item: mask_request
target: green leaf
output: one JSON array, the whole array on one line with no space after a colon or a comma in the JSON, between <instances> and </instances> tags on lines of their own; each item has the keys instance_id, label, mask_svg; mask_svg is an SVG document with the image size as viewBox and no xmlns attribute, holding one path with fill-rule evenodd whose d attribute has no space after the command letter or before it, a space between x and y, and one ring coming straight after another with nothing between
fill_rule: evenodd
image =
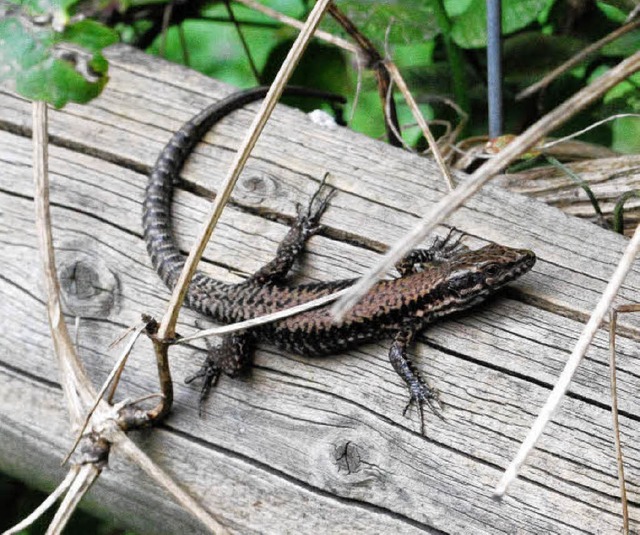
<instances>
[{"instance_id":1,"label":"green leaf","mask_svg":"<svg viewBox=\"0 0 640 535\"><path fill-rule=\"evenodd\" d=\"M0 80L10 80L21 95L29 99L45 101L59 108L70 101L84 103L98 95L107 81L108 64L100 52L104 47L117 42L118 36L114 31L94 21L86 20L67 26L62 32L57 32L48 24L34 24L25 11L20 15L13 10L8 10L5 18L0 20L0 64L4 67L0 73ZM65 9L72 4L71 0L51 0L45 7L53 9ZM42 8L44 3L40 2L37 8ZM31 8L37 3L31 2Z\"/></svg>"},{"instance_id":2,"label":"green leaf","mask_svg":"<svg viewBox=\"0 0 640 535\"><path fill-rule=\"evenodd\" d=\"M472 0L465 11L458 16L453 18L452 37L457 44L464 48L478 48L485 47L487 42L486 15L486 0ZM547 9L556 0L502 0L502 34L507 35L515 32L527 26L536 20L540 13Z\"/></svg>"},{"instance_id":3,"label":"green leaf","mask_svg":"<svg viewBox=\"0 0 640 535\"><path fill-rule=\"evenodd\" d=\"M57 40L71 42L76 44L94 53L99 53L104 48L118 42L119 38L117 33L113 30L97 22L87 19L66 27L63 33Z\"/></svg>"},{"instance_id":4,"label":"green leaf","mask_svg":"<svg viewBox=\"0 0 640 535\"><path fill-rule=\"evenodd\" d=\"M382 47L386 42L390 45L415 43L430 39L439 33L439 29L435 20L432 5L435 0L387 0L383 2L376 0L340 0L339 7L377 46ZM337 26L335 22L328 21L331 31L336 31Z\"/></svg>"},{"instance_id":5,"label":"green leaf","mask_svg":"<svg viewBox=\"0 0 640 535\"><path fill-rule=\"evenodd\" d=\"M597 6L608 19L616 23L621 24L625 22L627 15L623 10L618 7L611 5L611 2L604 2L600 1L595 3Z\"/></svg>"},{"instance_id":6,"label":"green leaf","mask_svg":"<svg viewBox=\"0 0 640 535\"><path fill-rule=\"evenodd\" d=\"M461 15L469 8L471 3L474 0L444 0L444 6L448 16L451 17L455 17Z\"/></svg>"}]
</instances>

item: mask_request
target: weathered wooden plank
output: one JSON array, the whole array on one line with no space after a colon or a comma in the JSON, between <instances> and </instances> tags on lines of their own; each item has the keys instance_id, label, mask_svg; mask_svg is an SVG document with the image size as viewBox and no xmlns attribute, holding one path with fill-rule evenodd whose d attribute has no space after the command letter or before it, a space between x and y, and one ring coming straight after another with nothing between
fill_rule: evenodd
<instances>
[{"instance_id":1,"label":"weathered wooden plank","mask_svg":"<svg viewBox=\"0 0 640 535\"><path fill-rule=\"evenodd\" d=\"M596 220L596 214L589 198L585 191L563 171L546 165L546 167L534 169L519 173L501 175L494 182L512 191L523 193L560 208L566 213L594 221ZM640 187L640 155L629 154L565 164L588 185L598 202L603 215L607 220L611 221L616 204L622 194ZM640 219L640 198L629 198L625 204L624 217L625 234L631 236Z\"/></svg>"},{"instance_id":2,"label":"weathered wooden plank","mask_svg":"<svg viewBox=\"0 0 640 535\"><path fill-rule=\"evenodd\" d=\"M251 378L241 381L222 380L207 406L205 419L197 418L197 389L177 383L175 411L162 431L144 434L144 446L237 532L439 530L443 532L614 532L620 524L615 466L609 428L606 338L599 336L555 422L509 499L498 505L489 498L492 487L546 395L582 326L565 315L586 315L625 241L535 202L493 188L455 216L455 224L480 238L533 247L542 259L533 273L478 312L430 328L416 349L416 361L442 393L447 421L429 418L426 440L417 434L417 417L402 418L406 392L387 362L384 342L327 359L307 359L260 348ZM62 273L77 275L75 295L66 295L76 312L90 318L81 324L79 344L93 378L103 379L114 359L103 350L124 326L136 321L142 311L161 312L168 296L147 262L138 219L145 177L134 170L148 169L172 129L226 88L195 74L119 47L113 53L112 83L96 103L51 114L55 146L51 148L52 196L58 262ZM313 190L324 169L330 169L339 191L325 217L329 235L313 237L304 276L316 280L360 274L376 255L370 250L399 237L421 210L440 196L439 186L425 185L431 168L423 160L341 130L327 131L311 125L300 112L280 109L252 161L235 199L240 208L228 208L207 252L213 275L233 280L269 259L287 226L261 217L262 210L286 219ZM25 269L25 259L37 265L31 201L29 140L0 131L0 217L2 316L7 332L0 344L1 421L12 446L0 446L0 462L4 468L21 455L19 474L32 474L36 456L44 456L51 468L66 444L63 412L55 416L36 407L60 396L49 384L53 375L37 269ZM139 530L178 531L184 517L137 474L123 470L98 485L99 502ZM638 389L637 340L620 339L620 404L634 515L638 519ZM194 185L217 184L251 114L240 111L209 135L183 174ZM139 395L157 389L149 349L142 344L128 367L122 395ZM176 214L182 242L189 244L207 207L203 198L181 191ZM26 128L28 107L5 93L0 98L2 126L18 132ZM195 369L194 350L182 349L171 355L177 379ZM126 502L145 504L140 524L127 519ZM20 389L33 392L34 406L21 410ZM624 290L632 298L639 281L637 267ZM179 329L188 331L197 317L186 310ZM55 434L47 435L48 419L58 421ZM626 319L632 335L637 324Z\"/></svg>"},{"instance_id":3,"label":"weathered wooden plank","mask_svg":"<svg viewBox=\"0 0 640 535\"><path fill-rule=\"evenodd\" d=\"M328 131L311 127L301 113L292 112L291 122L282 124L275 116L258 146L235 198L239 203L257 209L293 214L296 203L310 195L316 186L309 177L319 178L325 170L331 171L343 196L334 202L333 210L324 219L336 231L353 233L365 216L370 224L358 230L360 237L370 243L391 243L401 235L427 207L442 196L444 187L439 179L427 179L435 173L432 163L341 129ZM133 61L123 47L109 56L114 65L126 70L113 77L109 91L91 108L76 107L53 113L52 133L63 143L82 146L84 150L142 169L148 169L171 132L194 113L210 102L215 91L228 91L215 82L173 64L161 72L142 57ZM508 244L527 245L537 252L546 269L537 269L533 275L536 296L552 307L558 307L565 313L582 317L590 310L604 286L623 240L604 233L592 234L590 224L567 227L566 220L548 207L521 197L516 200L501 190L489 187L484 195L473 200L452 218L451 223L474 235ZM187 167L190 180L200 185L216 188L232 155L250 121L251 111L241 111L224 122L224 136L208 135L208 143L230 150L206 154L201 147ZM621 293L621 302L632 301L640 286L639 272L634 269ZM29 109L24 105L22 113L2 107L0 115L10 117L13 125L26 127L30 119ZM553 277L572 281L577 288L560 292L550 281ZM160 89L153 82L167 79L180 80L180 86L165 83ZM638 328L640 319L628 317L622 320ZM119 50L125 51L125 61L119 61ZM392 176L394 180L377 180L378 176ZM584 240L587 236L591 247L585 251ZM255 187L268 195L255 195ZM353 198L365 199L365 203L355 203ZM370 217L382 211L383 217ZM502 209L496 213L496 202Z\"/></svg>"}]
</instances>

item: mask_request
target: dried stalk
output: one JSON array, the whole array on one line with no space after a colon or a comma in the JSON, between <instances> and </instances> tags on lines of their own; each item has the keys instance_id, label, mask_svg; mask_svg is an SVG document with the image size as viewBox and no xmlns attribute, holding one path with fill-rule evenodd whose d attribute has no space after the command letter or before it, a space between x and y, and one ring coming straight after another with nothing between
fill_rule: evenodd
<instances>
[{"instance_id":1,"label":"dried stalk","mask_svg":"<svg viewBox=\"0 0 640 535\"><path fill-rule=\"evenodd\" d=\"M540 411L528 434L515 457L511 462L497 485L494 494L497 498L501 498L506 492L508 487L515 479L519 471L557 409L560 402L566 391L575 372L615 298L640 249L640 226L639 224L618 265L582 333L547 401Z\"/></svg>"},{"instance_id":2,"label":"dried stalk","mask_svg":"<svg viewBox=\"0 0 640 535\"><path fill-rule=\"evenodd\" d=\"M147 413L150 420L160 419L168 413L173 399L173 390L168 362L167 346L165 342L174 338L176 320L190 281L223 209L252 150L291 75L313 35L331 0L319 0L311 12L303 28L288 54L248 131L246 136L236 154L225 179L212 205L207 222L202 228L189 254L175 287L167 310L162 319L154 344L162 392L164 396L158 405Z\"/></svg>"},{"instance_id":3,"label":"dried stalk","mask_svg":"<svg viewBox=\"0 0 640 535\"><path fill-rule=\"evenodd\" d=\"M304 24L296 19L290 17L270 8L254 0L233 0L278 21L288 26L301 30L304 28ZM359 51L358 47L343 39L325 31L321 30L317 30L314 36L356 55Z\"/></svg>"},{"instance_id":4,"label":"dried stalk","mask_svg":"<svg viewBox=\"0 0 640 535\"><path fill-rule=\"evenodd\" d=\"M208 512L204 509L165 472L161 469L132 441L123 433L118 429L114 429L114 435L105 432L105 436L113 441L115 451L122 454L131 460L144 471L154 480L163 486L181 506L201 522L211 533L219 535L228 535L228 530L223 526Z\"/></svg>"},{"instance_id":5,"label":"dried stalk","mask_svg":"<svg viewBox=\"0 0 640 535\"><path fill-rule=\"evenodd\" d=\"M554 80L583 61L589 56L610 42L635 29L640 27L640 19L627 23L596 42L588 46L567 61L556 68L546 75L539 81L526 88L516 95L516 101L525 99L540 90L548 86Z\"/></svg>"},{"instance_id":6,"label":"dried stalk","mask_svg":"<svg viewBox=\"0 0 640 535\"><path fill-rule=\"evenodd\" d=\"M360 54L364 59L365 65L374 71L377 79L378 91L382 107L385 112L385 125L388 142L393 146L401 147L403 143L401 136L399 135L400 129L395 105L392 98L389 99L391 80L390 75L385 66L383 58L374 45L344 13L337 7L335 3L331 2L328 9L329 13L357 43L359 48Z\"/></svg>"},{"instance_id":7,"label":"dried stalk","mask_svg":"<svg viewBox=\"0 0 640 535\"><path fill-rule=\"evenodd\" d=\"M609 334L610 350L610 374L612 405L611 406L612 418L618 475L619 487L623 520L623 527L622 531L624 535L629 535L629 514L624 469L624 461L620 437L620 433L618 409L617 384L616 371L616 335L617 315L621 313L640 312L640 304L631 304L614 307L611 313Z\"/></svg>"},{"instance_id":8,"label":"dried stalk","mask_svg":"<svg viewBox=\"0 0 640 535\"><path fill-rule=\"evenodd\" d=\"M45 102L33 102L33 141L34 145L33 166L35 185L34 203L36 216L35 220L39 249L43 266L45 289L47 296L47 314L54 348L61 374L61 383L73 427L81 423L85 405L89 405L95 394L90 381L78 357L61 309L60 288L56 270L49 204L47 106Z\"/></svg>"},{"instance_id":9,"label":"dried stalk","mask_svg":"<svg viewBox=\"0 0 640 535\"><path fill-rule=\"evenodd\" d=\"M60 289L56 271L49 206L47 108L44 102L34 102L33 107L33 125L36 228L43 265L47 303L47 311L54 348L61 372L61 382L73 428L81 423L85 407L91 406L96 393L78 356L66 326L60 304ZM95 430L108 440L105 450L108 454L108 443L115 444L165 488L192 514L214 533L227 533L225 529L192 498L181 489L141 451L135 447L118 425L121 420L118 408L112 410L104 401L100 401L93 422ZM60 533L77 504L101 472L103 461L85 463L81 468L77 466L72 467L62 483L37 510L17 526L23 526L27 521L32 522L68 489L67 493L47 533Z\"/></svg>"},{"instance_id":10,"label":"dried stalk","mask_svg":"<svg viewBox=\"0 0 640 535\"><path fill-rule=\"evenodd\" d=\"M114 382L114 392L116 384L125 365L129 355L132 350L135 343L141 333L145 329L146 325L142 324L135 329L127 345L111 371L86 414L70 450L63 460L61 464L65 464L74 452L82 437L92 417L110 384Z\"/></svg>"},{"instance_id":11,"label":"dried stalk","mask_svg":"<svg viewBox=\"0 0 640 535\"><path fill-rule=\"evenodd\" d=\"M101 472L101 468L99 468L93 464L85 464L78 469L75 477L67 493L62 501L47 530L45 535L60 535L82 498L99 476Z\"/></svg>"},{"instance_id":12,"label":"dried stalk","mask_svg":"<svg viewBox=\"0 0 640 535\"><path fill-rule=\"evenodd\" d=\"M280 320L326 304L335 300L348 291L348 287L332 294L315 299L311 301L272 313L263 315L258 317L228 325L221 326L199 331L195 335L179 338L173 344L179 344L191 342L191 341L209 336L217 336L224 335Z\"/></svg>"},{"instance_id":13,"label":"dried stalk","mask_svg":"<svg viewBox=\"0 0 640 535\"><path fill-rule=\"evenodd\" d=\"M443 158L436 141L413 96L409 90L396 65L391 60L385 60L384 65L396 85L401 92L421 130L427 141L429 146L432 151L437 164L446 182L449 191L452 191L455 187L449 168Z\"/></svg>"},{"instance_id":14,"label":"dried stalk","mask_svg":"<svg viewBox=\"0 0 640 535\"><path fill-rule=\"evenodd\" d=\"M455 189L440 200L421 221L387 252L377 264L372 268L341 298L332 307L332 312L338 321L343 317L347 310L351 309L379 278L392 268L395 263L403 257L458 208L497 173L523 153L532 147L550 132L590 104L619 82L640 69L640 52L637 52L596 80L589 86L582 89L530 127L493 158L486 163Z\"/></svg>"},{"instance_id":15,"label":"dried stalk","mask_svg":"<svg viewBox=\"0 0 640 535\"><path fill-rule=\"evenodd\" d=\"M79 470L79 466L74 466L67 474L65 478L54 491L50 493L40 506L39 506L28 516L23 520L8 530L4 531L2 535L14 535L24 530L40 518L48 509L52 507L57 500L64 494L74 481Z\"/></svg>"}]
</instances>

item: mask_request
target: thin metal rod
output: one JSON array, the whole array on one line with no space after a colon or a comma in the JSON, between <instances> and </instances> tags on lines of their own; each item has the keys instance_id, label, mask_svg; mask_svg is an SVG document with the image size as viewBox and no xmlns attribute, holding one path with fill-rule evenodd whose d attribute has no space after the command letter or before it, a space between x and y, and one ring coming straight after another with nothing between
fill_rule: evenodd
<instances>
[{"instance_id":1,"label":"thin metal rod","mask_svg":"<svg viewBox=\"0 0 640 535\"><path fill-rule=\"evenodd\" d=\"M486 0L487 14L487 59L488 93L489 137L494 138L502 135L503 121L502 83L501 24L501 0Z\"/></svg>"}]
</instances>

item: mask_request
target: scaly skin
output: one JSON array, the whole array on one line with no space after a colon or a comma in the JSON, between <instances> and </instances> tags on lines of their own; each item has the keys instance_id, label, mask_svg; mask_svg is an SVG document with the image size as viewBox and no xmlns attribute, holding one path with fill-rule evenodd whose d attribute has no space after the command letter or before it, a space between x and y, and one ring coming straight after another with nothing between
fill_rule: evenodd
<instances>
[{"instance_id":1,"label":"scaly skin","mask_svg":"<svg viewBox=\"0 0 640 535\"><path fill-rule=\"evenodd\" d=\"M340 324L333 324L327 305L225 338L221 348L210 352L201 371L192 378L204 377L202 400L222 372L235 377L250 363L252 345L255 340L265 340L285 350L305 355L320 355L339 352L376 339L393 337L389 358L394 368L410 389L410 402L433 405L437 393L423 380L406 355L406 349L416 333L435 320L478 304L499 288L530 270L536 259L534 252L491 244L471 252L450 235L444 240L437 240L431 249L412 251L397 267L401 276L393 280L379 281L346 316ZM290 286L285 279L290 268L303 251L306 240L318 231L320 218L333 191L323 184L279 246L276 257L246 281L238 284L225 284L197 271L189 287L186 298L187 305L223 323L234 323L301 304L352 285L353 279ZM185 261L172 236L170 211L173 186L187 157L204 133L223 117L249 103L264 98L266 87L236 93L210 106L195 116L176 132L161 153L149 178L143 208L144 237L154 267L169 288L173 288Z\"/></svg>"}]
</instances>

